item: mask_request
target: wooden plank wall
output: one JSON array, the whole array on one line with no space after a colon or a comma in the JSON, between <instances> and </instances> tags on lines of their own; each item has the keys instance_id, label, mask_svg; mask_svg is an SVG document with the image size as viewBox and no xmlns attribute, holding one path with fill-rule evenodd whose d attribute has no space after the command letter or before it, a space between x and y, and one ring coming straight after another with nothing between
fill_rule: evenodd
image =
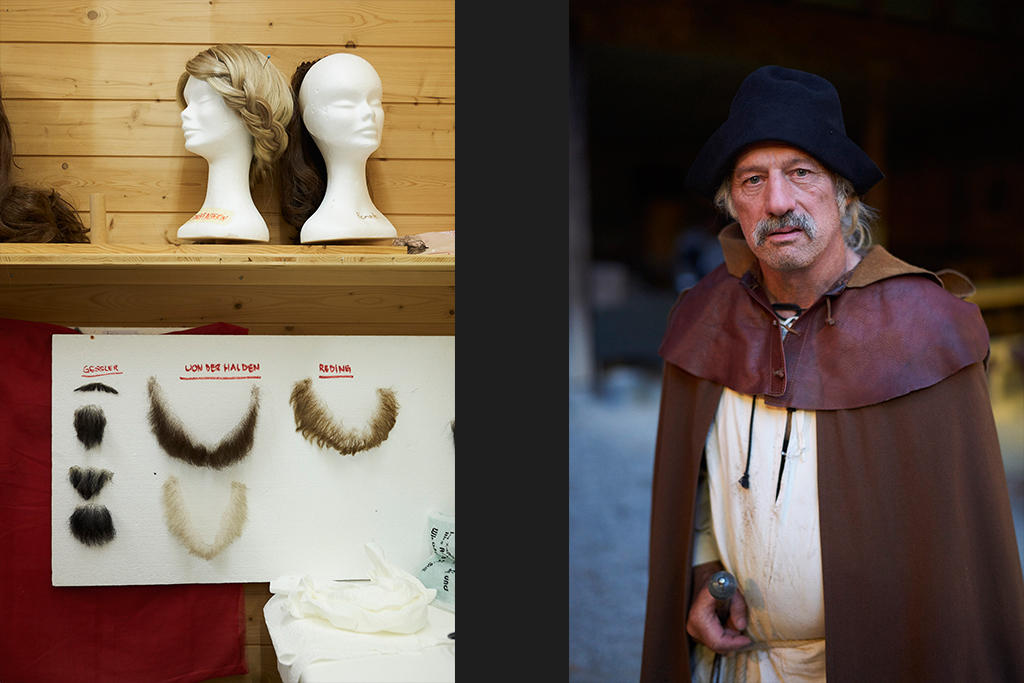
<instances>
[{"instance_id":1,"label":"wooden plank wall","mask_svg":"<svg viewBox=\"0 0 1024 683\"><path fill-rule=\"evenodd\" d=\"M338 52L354 52L373 64L383 81L385 122L381 146L368 162L367 177L374 200L402 235L454 229L454 0L292 0L285 2L270 0L99 0L91 5L70 0L0 0L0 88L12 130L16 165L14 182L55 188L78 209L88 227L90 195L102 193L110 244L177 244L176 229L198 209L206 193L206 160L185 151L174 87L187 59L216 43L241 42L267 54L289 81L298 63ZM246 656L250 674L217 680L232 683L281 680L261 609L270 596L267 584L246 585ZM263 185L253 195L271 228L271 244L290 244L295 232L281 221L274 189Z\"/></svg>"},{"instance_id":2,"label":"wooden plank wall","mask_svg":"<svg viewBox=\"0 0 1024 683\"><path fill-rule=\"evenodd\" d=\"M373 199L402 235L454 229L454 0L291 0L287 3L271 0L103 0L91 5L70 0L1 0L0 5L0 84L14 144L16 182L55 188L77 208L88 226L90 195L103 194L110 243L131 244L177 244L176 230L199 208L205 195L207 163L185 149L174 88L188 58L216 43L240 42L268 55L289 81L298 63L338 52L352 52L366 58L377 70L383 82L385 119L381 145L368 162L367 177ZM281 221L275 187L260 185L252 193L270 228L272 244L292 244L295 231Z\"/></svg>"}]
</instances>

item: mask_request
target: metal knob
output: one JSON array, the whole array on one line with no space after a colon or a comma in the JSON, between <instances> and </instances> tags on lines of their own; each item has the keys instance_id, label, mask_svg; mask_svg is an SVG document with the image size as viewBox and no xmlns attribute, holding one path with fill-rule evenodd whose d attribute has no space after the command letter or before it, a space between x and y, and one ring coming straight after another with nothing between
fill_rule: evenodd
<instances>
[{"instance_id":1,"label":"metal knob","mask_svg":"<svg viewBox=\"0 0 1024 683\"><path fill-rule=\"evenodd\" d=\"M710 579L708 587L711 594L716 600L728 600L735 593L737 586L737 582L734 576L730 573L726 571L718 571Z\"/></svg>"}]
</instances>

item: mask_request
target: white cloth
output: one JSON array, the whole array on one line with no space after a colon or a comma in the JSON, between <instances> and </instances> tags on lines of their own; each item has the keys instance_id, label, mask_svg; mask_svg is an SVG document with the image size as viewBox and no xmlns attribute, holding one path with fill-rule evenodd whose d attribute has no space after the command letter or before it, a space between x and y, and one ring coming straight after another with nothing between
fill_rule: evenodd
<instances>
[{"instance_id":1,"label":"white cloth","mask_svg":"<svg viewBox=\"0 0 1024 683\"><path fill-rule=\"evenodd\" d=\"M383 632L407 634L419 631L426 625L427 606L435 599L436 590L426 588L416 577L386 561L380 548L375 543L366 543L366 550L372 565L369 582L338 582L310 576L286 576L273 580L270 585L270 592L284 596L291 615L296 618L315 617L324 619L337 628L366 633Z\"/></svg>"},{"instance_id":2,"label":"white cloth","mask_svg":"<svg viewBox=\"0 0 1024 683\"><path fill-rule=\"evenodd\" d=\"M431 605L427 610L427 624L421 631L412 634L362 633L340 629L319 618L296 618L291 615L285 595L273 595L264 607L264 616L278 661L278 670L284 683L393 683L398 680L407 683L455 683L455 644L447 635L455 631L455 614Z\"/></svg>"},{"instance_id":3,"label":"white cloth","mask_svg":"<svg viewBox=\"0 0 1024 683\"><path fill-rule=\"evenodd\" d=\"M274 595L264 607L264 615L278 659L279 672L286 683L396 681L434 682L454 680L454 642L446 636L454 631L454 617L430 605L436 595L435 589L428 589L413 575L387 562L381 549L374 543L366 543L366 550L371 562L369 582L340 582L309 576L283 576L272 581L269 588Z\"/></svg>"},{"instance_id":4,"label":"white cloth","mask_svg":"<svg viewBox=\"0 0 1024 683\"><path fill-rule=\"evenodd\" d=\"M748 634L756 641L780 646L740 653L722 659L722 681L743 680L753 683L819 681L825 680L824 604L822 582L817 485L816 423L813 411L793 411L787 453L779 486L781 456L787 418L787 409L767 406L761 397L756 401L749 471L749 490L738 483L746 468L752 398L725 388L706 441L707 475L699 491L694 565L718 558L736 577L748 607ZM707 681L714 653L700 645L693 680ZM787 647L779 641L813 641Z\"/></svg>"}]
</instances>

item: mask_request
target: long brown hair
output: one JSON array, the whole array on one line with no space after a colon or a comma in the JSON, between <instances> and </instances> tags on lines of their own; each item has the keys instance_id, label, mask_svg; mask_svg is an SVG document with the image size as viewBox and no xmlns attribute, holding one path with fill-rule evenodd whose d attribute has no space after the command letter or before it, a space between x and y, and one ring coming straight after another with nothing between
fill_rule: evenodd
<instances>
[{"instance_id":1,"label":"long brown hair","mask_svg":"<svg viewBox=\"0 0 1024 683\"><path fill-rule=\"evenodd\" d=\"M2 97L0 93L0 242L88 242L87 231L73 206L53 189L40 189L12 184L11 179L11 169L14 164L12 139L10 125L3 107Z\"/></svg>"},{"instance_id":2,"label":"long brown hair","mask_svg":"<svg viewBox=\"0 0 1024 683\"><path fill-rule=\"evenodd\" d=\"M278 162L278 170L281 214L284 221L299 231L308 218L316 211L325 196L327 175L326 164L322 154L306 128L302 118L298 100L298 94L307 72L318 60L301 62L292 76L291 85L294 104L292 117L288 125L288 136L290 143Z\"/></svg>"}]
</instances>

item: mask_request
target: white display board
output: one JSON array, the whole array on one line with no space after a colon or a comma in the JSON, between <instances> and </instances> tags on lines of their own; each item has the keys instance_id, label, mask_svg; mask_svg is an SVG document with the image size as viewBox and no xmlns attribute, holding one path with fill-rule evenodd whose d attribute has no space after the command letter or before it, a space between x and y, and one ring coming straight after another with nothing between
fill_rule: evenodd
<instances>
[{"instance_id":1,"label":"white display board","mask_svg":"<svg viewBox=\"0 0 1024 683\"><path fill-rule=\"evenodd\" d=\"M430 512L454 512L454 337L367 336L54 335L52 363L52 583L56 586L239 582L264 582L293 573L343 579L367 577L366 541L376 541L392 564L414 573L432 554L427 530ZM305 413L312 403L343 433L365 433L375 419L380 434L382 395L390 393L397 403L392 426L378 444L346 455L300 433L291 397L305 379ZM165 430L169 419L189 441L215 454L227 436L245 432L246 418L254 411L251 447L237 447L238 460L219 469L192 464L171 454L154 432L154 402ZM69 520L77 508L108 509L115 534L108 542L88 545L72 532ZM68 475L71 469L111 473L110 479L87 501ZM236 539L217 549L218 534L241 501L246 518ZM198 555L170 530L168 519L174 514L184 521L194 544L218 550L208 558ZM76 424L76 413L92 415L92 441L96 436L96 415L105 423L100 441L88 448ZM117 391L75 390L99 382Z\"/></svg>"}]
</instances>

